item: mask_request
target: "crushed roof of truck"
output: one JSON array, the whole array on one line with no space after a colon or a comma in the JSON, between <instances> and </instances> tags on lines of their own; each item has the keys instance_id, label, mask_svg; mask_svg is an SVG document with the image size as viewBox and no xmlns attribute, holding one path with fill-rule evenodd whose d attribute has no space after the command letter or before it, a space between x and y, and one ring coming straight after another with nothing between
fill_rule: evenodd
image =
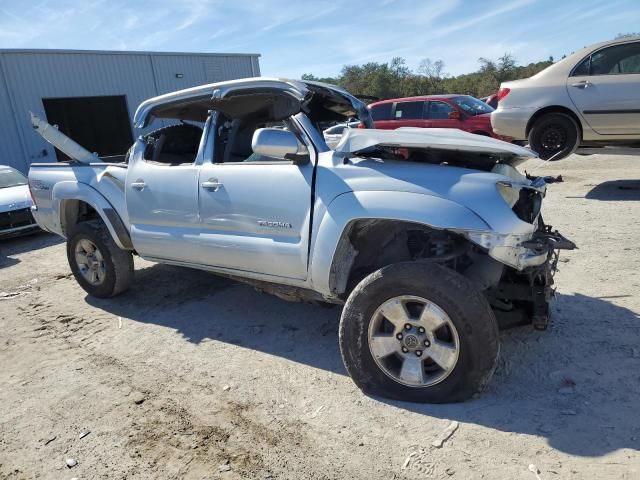
<instances>
[{"instance_id":1,"label":"crushed roof of truck","mask_svg":"<svg viewBox=\"0 0 640 480\"><path fill-rule=\"evenodd\" d=\"M146 100L140 104L134 116L134 125L138 128L145 128L153 118L170 118L203 122L207 119L209 110L223 110L222 104L235 95L245 95L256 94L289 97L289 103L296 103L297 109L287 108L288 116L297 113L302 109L313 113L314 121L336 121L356 117L367 125L372 126L371 115L365 104L338 86L317 82L294 80L278 78L254 77L199 86L165 94Z\"/></svg>"}]
</instances>

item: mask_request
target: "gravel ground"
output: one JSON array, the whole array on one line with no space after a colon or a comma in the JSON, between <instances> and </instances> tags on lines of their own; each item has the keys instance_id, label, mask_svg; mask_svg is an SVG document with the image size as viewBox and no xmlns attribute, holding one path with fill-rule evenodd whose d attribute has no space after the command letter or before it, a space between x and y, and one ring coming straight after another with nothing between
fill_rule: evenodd
<instances>
[{"instance_id":1,"label":"gravel ground","mask_svg":"<svg viewBox=\"0 0 640 480\"><path fill-rule=\"evenodd\" d=\"M556 278L558 289L552 329L540 333L527 326L502 332L501 361L492 382L479 398L456 405L420 405L366 397L351 383L341 363L337 341L340 309L289 303L206 273L136 261L136 284L127 294L106 301L87 297L71 276L60 239L42 234L0 243L0 335L0 478L209 479L266 478L307 479L579 479L640 478L640 423L638 415L640 388L640 296L640 158L600 156L574 157L549 165L533 160L524 168L537 174L563 174L566 183L551 186L544 209L544 218L581 247L564 255ZM430 445L454 420L460 425L440 449ZM74 459L78 464L68 468L66 459Z\"/></svg>"}]
</instances>

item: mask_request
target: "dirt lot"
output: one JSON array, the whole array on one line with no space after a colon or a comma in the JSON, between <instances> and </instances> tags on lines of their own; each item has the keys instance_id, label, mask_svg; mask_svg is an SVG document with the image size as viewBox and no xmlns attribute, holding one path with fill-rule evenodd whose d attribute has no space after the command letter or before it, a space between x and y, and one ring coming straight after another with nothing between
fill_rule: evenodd
<instances>
[{"instance_id":1,"label":"dirt lot","mask_svg":"<svg viewBox=\"0 0 640 480\"><path fill-rule=\"evenodd\" d=\"M576 157L542 167L538 160L525 166L536 173L563 174L567 183L551 185L545 208L545 219L579 244L580 250L564 255L557 278L558 292L552 329L542 333L526 327L503 332L501 362L490 386L479 398L457 405L417 405L366 397L350 382L341 363L336 339L340 309L288 303L207 273L158 265L136 259L136 285L127 293L110 301L88 298L70 275L62 242L45 234L0 243L0 332L0 478L156 479L161 478L421 479L426 478L495 479L640 479L640 322L640 158L604 156ZM454 420L460 427L439 450L430 444ZM68 457L78 461L72 469L65 465Z\"/></svg>"}]
</instances>

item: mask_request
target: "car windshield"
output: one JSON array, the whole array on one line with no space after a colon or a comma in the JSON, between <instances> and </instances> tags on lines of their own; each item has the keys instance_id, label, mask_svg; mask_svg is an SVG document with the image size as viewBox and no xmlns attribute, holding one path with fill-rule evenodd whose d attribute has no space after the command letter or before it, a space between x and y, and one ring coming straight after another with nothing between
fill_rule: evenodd
<instances>
[{"instance_id":1,"label":"car windshield","mask_svg":"<svg viewBox=\"0 0 640 480\"><path fill-rule=\"evenodd\" d=\"M10 168L0 168L0 188L7 188L27 184L27 180L22 174L15 170Z\"/></svg>"},{"instance_id":2,"label":"car windshield","mask_svg":"<svg viewBox=\"0 0 640 480\"><path fill-rule=\"evenodd\" d=\"M495 110L491 106L475 98L470 96L465 95L463 96L453 97L451 100L454 102L467 113L473 115L477 115L489 113L493 112Z\"/></svg>"}]
</instances>

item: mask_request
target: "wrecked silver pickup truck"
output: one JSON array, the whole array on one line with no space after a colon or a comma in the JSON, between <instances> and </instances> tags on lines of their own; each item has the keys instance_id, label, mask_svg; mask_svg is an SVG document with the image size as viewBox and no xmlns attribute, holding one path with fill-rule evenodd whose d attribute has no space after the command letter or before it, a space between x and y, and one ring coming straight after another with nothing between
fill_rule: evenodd
<instances>
[{"instance_id":1,"label":"wrecked silver pickup truck","mask_svg":"<svg viewBox=\"0 0 640 480\"><path fill-rule=\"evenodd\" d=\"M202 269L236 278L287 299L344 304L339 339L345 366L357 385L367 392L398 399L426 402L462 401L482 389L492 375L499 353L498 323L532 323L539 328L546 327L558 250L575 246L543 223L540 213L546 186L543 179L523 177L514 167L535 154L525 148L456 130L423 129L373 130L369 112L363 103L340 88L319 83L259 78L201 86L147 100L136 110L135 124L143 129L154 119L171 119L181 122L141 136L129 151L126 163L105 163L35 116L34 128L73 159L69 164L33 164L28 177L35 202L34 215L41 228L65 236L70 267L80 286L93 296L107 297L124 292L133 280L133 254L154 261ZM349 129L333 151L327 147L318 125L358 118L367 129Z\"/></svg>"}]
</instances>

